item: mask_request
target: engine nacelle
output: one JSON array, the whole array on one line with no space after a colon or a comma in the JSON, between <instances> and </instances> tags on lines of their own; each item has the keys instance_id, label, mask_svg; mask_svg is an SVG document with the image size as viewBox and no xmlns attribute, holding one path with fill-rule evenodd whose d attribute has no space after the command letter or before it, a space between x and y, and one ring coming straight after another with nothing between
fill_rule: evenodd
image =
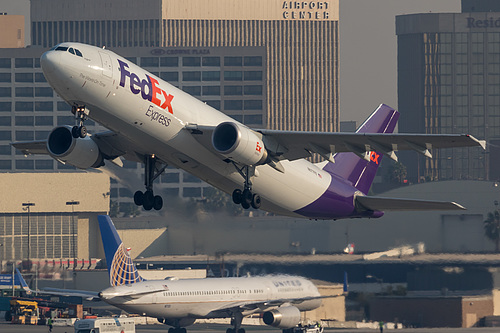
<instances>
[{"instance_id":1,"label":"engine nacelle","mask_svg":"<svg viewBox=\"0 0 500 333\"><path fill-rule=\"evenodd\" d=\"M284 329L295 327L300 321L300 312L298 308L293 306L285 306L287 307L282 307L268 311L264 312L263 316L263 320L266 325L268 325L279 328Z\"/></svg>"},{"instance_id":2,"label":"engine nacelle","mask_svg":"<svg viewBox=\"0 0 500 333\"><path fill-rule=\"evenodd\" d=\"M265 163L268 155L263 143L263 142L255 132L248 128L232 122L225 122L218 125L215 129L212 136L212 143L215 150L224 156L236 162L246 165L259 165Z\"/></svg>"},{"instance_id":3,"label":"engine nacelle","mask_svg":"<svg viewBox=\"0 0 500 333\"><path fill-rule=\"evenodd\" d=\"M102 155L96 143L88 136L84 138L74 138L72 135L72 126L61 126L53 129L49 135L47 142L47 148L50 154L54 159L59 160L81 169L96 168L104 165Z\"/></svg>"}]
</instances>

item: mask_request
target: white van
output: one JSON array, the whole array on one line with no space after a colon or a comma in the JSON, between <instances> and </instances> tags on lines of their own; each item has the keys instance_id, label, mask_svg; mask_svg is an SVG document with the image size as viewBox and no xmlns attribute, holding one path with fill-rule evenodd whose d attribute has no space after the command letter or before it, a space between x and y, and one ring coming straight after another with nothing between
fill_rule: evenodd
<instances>
[{"instance_id":1,"label":"white van","mask_svg":"<svg viewBox=\"0 0 500 333\"><path fill-rule=\"evenodd\" d=\"M76 321L74 325L75 333L135 333L135 322L133 319L121 318L107 318L105 319L85 319Z\"/></svg>"}]
</instances>

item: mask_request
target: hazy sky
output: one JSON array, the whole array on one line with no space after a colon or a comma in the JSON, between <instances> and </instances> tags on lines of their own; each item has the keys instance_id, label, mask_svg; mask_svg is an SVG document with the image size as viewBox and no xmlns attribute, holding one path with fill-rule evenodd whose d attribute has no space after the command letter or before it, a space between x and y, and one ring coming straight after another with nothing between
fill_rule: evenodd
<instances>
[{"instance_id":1,"label":"hazy sky","mask_svg":"<svg viewBox=\"0 0 500 333\"><path fill-rule=\"evenodd\" d=\"M340 48L341 52L340 67L340 104L341 120L355 120L359 125L381 102L397 108L397 39L395 33L395 16L403 14L435 12L460 12L461 6L460 0L340 0ZM29 0L0 0L0 12L11 14L25 15L29 23ZM25 31L29 42L29 30ZM26 29L30 28L27 22Z\"/></svg>"}]
</instances>

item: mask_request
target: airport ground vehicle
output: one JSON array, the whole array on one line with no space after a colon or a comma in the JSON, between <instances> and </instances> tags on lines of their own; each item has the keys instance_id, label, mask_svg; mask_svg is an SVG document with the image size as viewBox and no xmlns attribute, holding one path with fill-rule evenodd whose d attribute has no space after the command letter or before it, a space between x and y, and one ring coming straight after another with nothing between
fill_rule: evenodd
<instances>
[{"instance_id":1,"label":"airport ground vehicle","mask_svg":"<svg viewBox=\"0 0 500 333\"><path fill-rule=\"evenodd\" d=\"M135 333L135 323L133 319L121 318L101 318L97 319L85 319L76 321L74 325L74 333L98 333L102 332L111 333Z\"/></svg>"}]
</instances>

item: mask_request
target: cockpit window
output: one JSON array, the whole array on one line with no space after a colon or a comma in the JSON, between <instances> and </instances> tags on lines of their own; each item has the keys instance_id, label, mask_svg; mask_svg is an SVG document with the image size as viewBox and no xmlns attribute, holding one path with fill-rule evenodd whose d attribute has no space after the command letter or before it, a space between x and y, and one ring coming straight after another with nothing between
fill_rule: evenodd
<instances>
[{"instance_id":1,"label":"cockpit window","mask_svg":"<svg viewBox=\"0 0 500 333\"><path fill-rule=\"evenodd\" d=\"M81 57L83 57L82 52L77 49L72 48L72 47L61 46L57 46L53 48L50 50L61 51L67 51L72 54Z\"/></svg>"}]
</instances>

